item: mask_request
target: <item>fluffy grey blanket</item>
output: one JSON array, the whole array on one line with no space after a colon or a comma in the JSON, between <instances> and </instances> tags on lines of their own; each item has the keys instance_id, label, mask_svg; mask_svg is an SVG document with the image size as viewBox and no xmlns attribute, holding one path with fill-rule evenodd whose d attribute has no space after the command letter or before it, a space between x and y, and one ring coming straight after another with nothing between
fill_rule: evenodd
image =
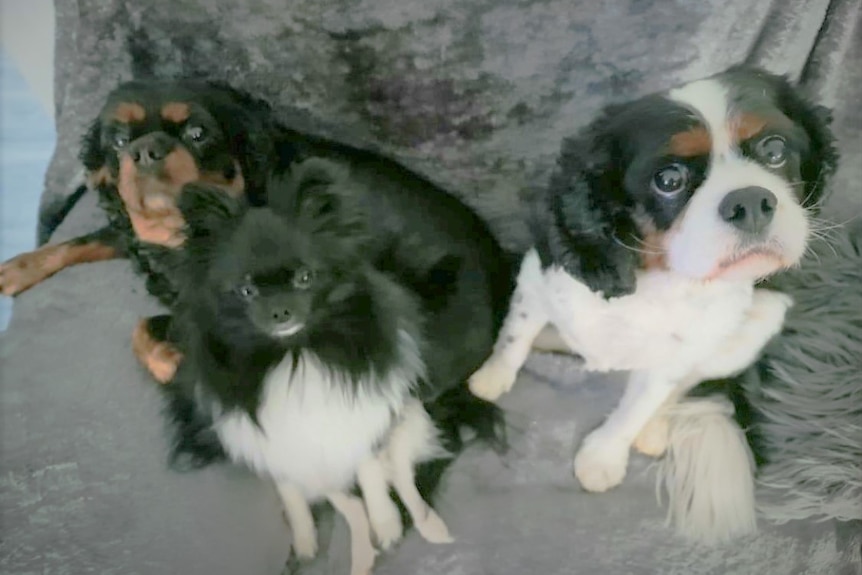
<instances>
[{"instance_id":1,"label":"fluffy grey blanket","mask_svg":"<svg viewBox=\"0 0 862 575\"><path fill-rule=\"evenodd\" d=\"M757 370L743 383L756 414L758 434L769 462L762 468L759 476L761 513L768 519L780 522L798 519L819 519L862 520L862 224L849 229L834 230L813 245L812 252L802 267L775 280L775 287L794 296L795 304L789 312L783 332L767 347Z\"/></svg>"},{"instance_id":2,"label":"fluffy grey blanket","mask_svg":"<svg viewBox=\"0 0 862 575\"><path fill-rule=\"evenodd\" d=\"M706 75L745 59L797 78L836 113L836 132L844 157L827 210L842 220L860 212L862 171L862 41L859 0L703 0L611 0L600 2L561 0L148 0L57 0L56 54L57 151L47 178L44 212L69 190L79 166L75 159L80 136L116 82L134 77L203 74L225 80L271 99L292 123L383 150L446 186L480 211L510 248L524 241L517 198L544 184L562 137L584 124L600 106ZM138 317L159 311L125 261L111 261L68 269L17 298L10 328L0 339L2 454L0 461L0 573L53 575L87 573L126 575L274 575L284 568L290 540L273 486L241 472L221 467L183 475L167 471L157 392L129 352L129 335ZM414 534L379 561L377 575L618 575L775 575L859 573L859 547L844 536L846 523L799 521L764 527L758 535L727 548L707 549L681 541L664 526L646 459L635 457L625 485L601 496L580 491L570 469L578 441L608 413L620 394L619 381L583 377L570 360L536 355L505 403L512 426L512 451L503 459L479 449L468 452L452 466L437 506L458 540L451 546L430 546ZM308 573L346 575L346 526L335 520L326 555ZM53 239L95 229L102 221L91 197L86 196Z\"/></svg>"}]
</instances>

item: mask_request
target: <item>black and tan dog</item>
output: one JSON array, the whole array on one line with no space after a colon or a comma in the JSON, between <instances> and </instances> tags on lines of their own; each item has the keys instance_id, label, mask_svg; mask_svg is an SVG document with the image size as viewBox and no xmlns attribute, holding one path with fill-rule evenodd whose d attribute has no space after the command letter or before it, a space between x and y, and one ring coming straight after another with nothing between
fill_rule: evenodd
<instances>
[{"instance_id":1,"label":"black and tan dog","mask_svg":"<svg viewBox=\"0 0 862 575\"><path fill-rule=\"evenodd\" d=\"M86 170L89 187L96 190L109 221L107 227L62 243L46 245L0 264L0 292L11 297L17 295L63 269L76 264L126 257L131 258L137 270L145 275L149 293L168 306L176 295L167 272L174 249L182 243L183 220L175 202L185 183L198 182L212 184L256 206L264 202L263 190L270 166L289 148L279 134L268 104L220 83L188 80L154 82L134 81L122 84L109 95L101 111L85 135L79 157ZM167 330L167 316L140 321L134 335L135 351L157 379L165 381L172 376L175 363L172 348L161 343Z\"/></svg>"}]
</instances>

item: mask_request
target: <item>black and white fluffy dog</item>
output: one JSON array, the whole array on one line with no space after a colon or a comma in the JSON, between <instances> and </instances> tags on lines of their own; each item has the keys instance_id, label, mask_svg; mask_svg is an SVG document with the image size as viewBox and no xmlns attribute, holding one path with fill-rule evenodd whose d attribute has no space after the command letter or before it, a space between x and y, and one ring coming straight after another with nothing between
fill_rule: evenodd
<instances>
[{"instance_id":1,"label":"black and white fluffy dog","mask_svg":"<svg viewBox=\"0 0 862 575\"><path fill-rule=\"evenodd\" d=\"M602 425L586 437L574 461L574 472L585 490L600 492L614 487L624 479L631 445L652 456L663 453L671 440L667 419L653 417L702 381L736 374L753 362L766 342L779 331L791 299L779 293L753 287L763 278L799 263L816 222L813 217L824 196L826 179L834 171L837 159L826 111L808 103L786 79L755 69L736 67L715 76L608 109L578 135L565 141L535 227L535 246L523 260L511 308L492 355L469 382L473 393L491 401L510 388L534 341L548 323L555 327L565 346L584 357L587 370L633 370L621 403ZM720 539L754 528L752 465L741 431L726 412L717 414L713 411L694 420L708 426L676 461L671 495L688 520L682 522L690 534L703 539Z\"/></svg>"},{"instance_id":2,"label":"black and white fluffy dog","mask_svg":"<svg viewBox=\"0 0 862 575\"><path fill-rule=\"evenodd\" d=\"M457 200L406 176L390 177L378 166L351 166L312 157L269 183L267 208L250 208L216 189L188 186L178 200L187 227L175 317L184 359L171 386L166 386L176 427L174 457L197 466L225 454L275 482L294 536L295 555L307 559L317 554L316 531L309 505L327 499L348 521L352 533L353 573L368 573L375 557L368 528L384 550L400 538L403 529L400 514L388 491L393 487L418 530L429 542L449 541L449 532L416 485L414 466L452 456L461 448L459 427L471 427L484 439L496 440L502 418L497 407L471 396L465 381L489 353L506 308L508 269L503 254L482 222ZM435 485L442 467L437 465L427 487ZM355 484L360 488L365 505L350 493Z\"/></svg>"}]
</instances>

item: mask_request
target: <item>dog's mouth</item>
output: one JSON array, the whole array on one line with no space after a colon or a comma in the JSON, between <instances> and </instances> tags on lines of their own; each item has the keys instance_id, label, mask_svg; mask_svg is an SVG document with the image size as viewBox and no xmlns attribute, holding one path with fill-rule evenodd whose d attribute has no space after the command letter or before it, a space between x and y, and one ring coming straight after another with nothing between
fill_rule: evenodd
<instances>
[{"instance_id":1,"label":"dog's mouth","mask_svg":"<svg viewBox=\"0 0 862 575\"><path fill-rule=\"evenodd\" d=\"M709 274L708 279L747 280L756 280L766 277L788 266L783 251L776 246L768 245L761 245L737 251L719 262L713 272Z\"/></svg>"},{"instance_id":2,"label":"dog's mouth","mask_svg":"<svg viewBox=\"0 0 862 575\"><path fill-rule=\"evenodd\" d=\"M291 320L274 325L270 331L272 336L278 338L287 338L297 334L305 327L305 323L297 320Z\"/></svg>"}]
</instances>

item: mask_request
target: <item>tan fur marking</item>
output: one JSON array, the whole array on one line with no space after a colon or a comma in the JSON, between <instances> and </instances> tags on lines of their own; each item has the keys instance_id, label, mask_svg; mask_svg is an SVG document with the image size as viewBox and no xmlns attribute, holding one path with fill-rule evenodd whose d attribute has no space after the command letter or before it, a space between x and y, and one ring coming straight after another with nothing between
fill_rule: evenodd
<instances>
[{"instance_id":1,"label":"tan fur marking","mask_svg":"<svg viewBox=\"0 0 862 575\"><path fill-rule=\"evenodd\" d=\"M733 139L734 143L739 143L747 140L755 136L763 130L768 124L767 120L761 117L751 114L741 114L731 121L731 131L733 135Z\"/></svg>"},{"instance_id":2,"label":"tan fur marking","mask_svg":"<svg viewBox=\"0 0 862 575\"><path fill-rule=\"evenodd\" d=\"M89 172L87 176L87 180L88 184L91 189L96 189L104 186L111 185L115 183L114 179L107 166L103 166L96 170Z\"/></svg>"},{"instance_id":3,"label":"tan fur marking","mask_svg":"<svg viewBox=\"0 0 862 575\"><path fill-rule=\"evenodd\" d=\"M710 153L712 145L711 137L707 129L701 126L697 126L686 131L675 134L671 137L668 148L668 152L672 155L682 157L689 157L705 155Z\"/></svg>"},{"instance_id":4,"label":"tan fur marking","mask_svg":"<svg viewBox=\"0 0 862 575\"><path fill-rule=\"evenodd\" d=\"M175 123L181 123L187 120L190 114L190 109L188 104L183 102L170 102L161 107L161 115L163 119Z\"/></svg>"},{"instance_id":5,"label":"tan fur marking","mask_svg":"<svg viewBox=\"0 0 862 575\"><path fill-rule=\"evenodd\" d=\"M81 244L67 242L61 244L44 246L34 251L22 254L0 264L0 293L9 296L17 295L67 267L82 263L101 261L118 257L115 248L96 242Z\"/></svg>"},{"instance_id":6,"label":"tan fur marking","mask_svg":"<svg viewBox=\"0 0 862 575\"><path fill-rule=\"evenodd\" d=\"M128 124L135 122L140 122L144 120L146 116L146 111L140 104L129 102L123 102L118 104L114 112L114 117L117 121Z\"/></svg>"},{"instance_id":7,"label":"tan fur marking","mask_svg":"<svg viewBox=\"0 0 862 575\"><path fill-rule=\"evenodd\" d=\"M219 172L201 172L199 181L215 185L224 190L233 197L238 197L242 196L245 190L245 183L239 163L235 161L235 175L233 179L226 179L223 174Z\"/></svg>"},{"instance_id":8,"label":"tan fur marking","mask_svg":"<svg viewBox=\"0 0 862 575\"><path fill-rule=\"evenodd\" d=\"M127 154L122 157L120 163L118 190L124 203L136 236L143 242L171 247L179 247L185 239L182 234L185 223L175 203L184 185L193 182L210 183L223 189L236 198L244 193L245 183L238 164L236 164L236 176L229 181L220 173L200 172L195 160L185 148L177 147L165 157L162 172L156 175L139 173L135 164Z\"/></svg>"},{"instance_id":9,"label":"tan fur marking","mask_svg":"<svg viewBox=\"0 0 862 575\"><path fill-rule=\"evenodd\" d=\"M143 367L150 373L157 382L167 384L172 380L183 355L167 342L158 341L149 333L148 320L142 319L137 324L132 335L132 346L134 354Z\"/></svg>"}]
</instances>

